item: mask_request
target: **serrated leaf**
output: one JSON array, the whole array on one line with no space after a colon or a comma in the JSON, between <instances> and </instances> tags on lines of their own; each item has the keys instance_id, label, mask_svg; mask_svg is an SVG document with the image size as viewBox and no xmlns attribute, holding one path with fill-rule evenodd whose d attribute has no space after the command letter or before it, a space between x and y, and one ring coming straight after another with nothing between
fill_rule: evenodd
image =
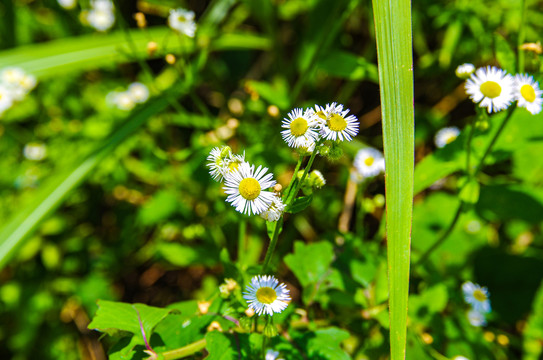
<instances>
[{"instance_id":1,"label":"serrated leaf","mask_svg":"<svg viewBox=\"0 0 543 360\"><path fill-rule=\"evenodd\" d=\"M304 287L308 285L313 284L322 279L323 276L327 273L334 258L333 246L329 243L324 241L310 244L305 244L301 242L296 242L294 245L294 253L290 254L285 257L285 262L287 265L293 272Z\"/></svg>"},{"instance_id":2,"label":"serrated leaf","mask_svg":"<svg viewBox=\"0 0 543 360\"><path fill-rule=\"evenodd\" d=\"M236 359L236 352L231 341L226 335L221 333L217 331L211 331L206 334L206 348L209 353L205 360L231 360Z\"/></svg>"},{"instance_id":3,"label":"serrated leaf","mask_svg":"<svg viewBox=\"0 0 543 360\"><path fill-rule=\"evenodd\" d=\"M313 195L312 194L307 196L303 196L296 198L286 210L286 212L291 213L293 214L298 213L306 209L311 203L313 199Z\"/></svg>"}]
</instances>

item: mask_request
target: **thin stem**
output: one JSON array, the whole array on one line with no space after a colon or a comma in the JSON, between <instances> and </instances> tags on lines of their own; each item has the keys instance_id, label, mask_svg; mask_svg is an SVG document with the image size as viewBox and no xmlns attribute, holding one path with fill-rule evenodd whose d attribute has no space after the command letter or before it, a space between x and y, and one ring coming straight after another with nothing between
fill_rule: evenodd
<instances>
[{"instance_id":1,"label":"thin stem","mask_svg":"<svg viewBox=\"0 0 543 360\"><path fill-rule=\"evenodd\" d=\"M525 62L524 50L519 49L524 42L525 38L525 26L527 7L527 0L521 0L521 18L519 26L519 31L517 41L517 72L521 74L524 72Z\"/></svg>"},{"instance_id":2,"label":"thin stem","mask_svg":"<svg viewBox=\"0 0 543 360\"><path fill-rule=\"evenodd\" d=\"M290 181L285 191L284 192L285 196L285 200L287 200L289 198L290 192L291 189L297 174L299 170L304 159L304 156L300 155L296 166Z\"/></svg>"},{"instance_id":3,"label":"thin stem","mask_svg":"<svg viewBox=\"0 0 543 360\"><path fill-rule=\"evenodd\" d=\"M318 149L320 144L320 142L315 143L315 148L310 158L302 176L298 182L297 182L293 192L292 195L289 194L286 205L287 209L295 198L299 191L312 165L317 153L318 153ZM296 176L296 172L295 174L292 176Z\"/></svg>"},{"instance_id":4,"label":"thin stem","mask_svg":"<svg viewBox=\"0 0 543 360\"><path fill-rule=\"evenodd\" d=\"M245 241L246 237L246 233L247 223L245 218L242 218L239 223L238 238L238 255L237 259L240 264L244 264L242 260L246 251L246 243Z\"/></svg>"},{"instance_id":5,"label":"thin stem","mask_svg":"<svg viewBox=\"0 0 543 360\"><path fill-rule=\"evenodd\" d=\"M173 360L192 355L201 350L205 348L206 344L205 338L180 348L172 350L167 351L161 354L164 360Z\"/></svg>"},{"instance_id":6,"label":"thin stem","mask_svg":"<svg viewBox=\"0 0 543 360\"><path fill-rule=\"evenodd\" d=\"M448 237L454 229L456 224L458 221L462 212L464 202L461 201L455 214L451 222L445 231L438 239L418 260L413 267L416 267L425 262L432 252L436 250Z\"/></svg>"},{"instance_id":7,"label":"thin stem","mask_svg":"<svg viewBox=\"0 0 543 360\"><path fill-rule=\"evenodd\" d=\"M505 117L497 131L494 135L486 149L485 152L479 161L479 162L473 175L475 176L481 171L485 161L487 157L490 153L497 140L507 124L516 108L516 104L512 104L509 108Z\"/></svg>"},{"instance_id":8,"label":"thin stem","mask_svg":"<svg viewBox=\"0 0 543 360\"><path fill-rule=\"evenodd\" d=\"M272 237L266 253L263 265L262 272L266 273L268 267L272 256L274 251L277 244L279 234L282 227L283 220L283 216L279 220L274 223L274 229Z\"/></svg>"}]
</instances>

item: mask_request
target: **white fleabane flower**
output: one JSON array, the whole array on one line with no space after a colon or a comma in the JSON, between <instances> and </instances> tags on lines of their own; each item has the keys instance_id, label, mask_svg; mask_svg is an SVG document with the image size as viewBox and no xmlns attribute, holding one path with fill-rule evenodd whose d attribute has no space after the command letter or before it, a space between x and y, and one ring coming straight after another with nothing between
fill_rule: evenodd
<instances>
[{"instance_id":1,"label":"white fleabane flower","mask_svg":"<svg viewBox=\"0 0 543 360\"><path fill-rule=\"evenodd\" d=\"M91 10L87 14L87 20L92 27L99 31L106 31L112 27L115 21L114 8L113 3L108 0L96 0L91 2Z\"/></svg>"},{"instance_id":2,"label":"white fleabane flower","mask_svg":"<svg viewBox=\"0 0 543 360\"><path fill-rule=\"evenodd\" d=\"M378 150L373 148L367 147L359 150L355 157L353 165L359 174L364 178L370 177L374 177L378 175L385 170L385 164L383 154Z\"/></svg>"},{"instance_id":3,"label":"white fleabane flower","mask_svg":"<svg viewBox=\"0 0 543 360\"><path fill-rule=\"evenodd\" d=\"M222 182L223 178L224 169L226 165L227 158L231 155L231 151L230 147L226 146L218 147L213 148L207 158L208 162L206 166L210 168L210 174L213 179L218 182Z\"/></svg>"},{"instance_id":4,"label":"white fleabane flower","mask_svg":"<svg viewBox=\"0 0 543 360\"><path fill-rule=\"evenodd\" d=\"M226 201L231 203L231 205L235 207L237 211L246 214L259 214L267 210L272 202L275 195L271 192L265 190L275 185L276 181L272 180L273 174L265 174L269 169L261 166L255 169L254 165L246 163L242 163L235 169L225 174L224 192L228 195Z\"/></svg>"},{"instance_id":5,"label":"white fleabane flower","mask_svg":"<svg viewBox=\"0 0 543 360\"><path fill-rule=\"evenodd\" d=\"M127 91L123 91L125 92L118 92L114 93L114 95L112 99L114 105L121 110L127 111L132 110L135 106L136 104L130 93Z\"/></svg>"},{"instance_id":6,"label":"white fleabane flower","mask_svg":"<svg viewBox=\"0 0 543 360\"><path fill-rule=\"evenodd\" d=\"M273 222L278 221L281 217L283 213L286 206L279 195L275 195L273 198L272 202L268 208L268 209L260 213L260 218L261 217L267 221Z\"/></svg>"},{"instance_id":7,"label":"white fleabane flower","mask_svg":"<svg viewBox=\"0 0 543 360\"><path fill-rule=\"evenodd\" d=\"M265 360L283 360L283 359L278 357L280 353L278 352L280 351L275 351L271 349L268 349L266 353Z\"/></svg>"},{"instance_id":8,"label":"white fleabane flower","mask_svg":"<svg viewBox=\"0 0 543 360\"><path fill-rule=\"evenodd\" d=\"M470 77L470 75L474 73L475 71L475 67L473 64L469 63L465 63L465 64L460 65L457 67L455 72L456 76L462 79L466 79Z\"/></svg>"},{"instance_id":9,"label":"white fleabane flower","mask_svg":"<svg viewBox=\"0 0 543 360\"><path fill-rule=\"evenodd\" d=\"M442 148L456 139L460 133L460 130L456 127L446 127L441 129L436 133L434 139L435 144L438 148Z\"/></svg>"},{"instance_id":10,"label":"white fleabane flower","mask_svg":"<svg viewBox=\"0 0 543 360\"><path fill-rule=\"evenodd\" d=\"M144 84L137 82L133 82L135 83L130 84L128 88L128 91L131 96L136 103L143 103L147 101L149 97L149 89Z\"/></svg>"},{"instance_id":11,"label":"white fleabane flower","mask_svg":"<svg viewBox=\"0 0 543 360\"><path fill-rule=\"evenodd\" d=\"M486 107L489 113L496 112L506 109L510 104L514 97L514 80L512 76L499 68L487 66L486 68L480 68L466 81L465 88L471 99L481 107Z\"/></svg>"},{"instance_id":12,"label":"white fleabane flower","mask_svg":"<svg viewBox=\"0 0 543 360\"><path fill-rule=\"evenodd\" d=\"M249 308L253 309L257 315L267 314L271 315L282 312L288 305L288 301L290 301L289 291L283 283L280 284L275 277L263 275L264 276L256 276L251 279L251 283L247 287L244 293L243 298L247 300Z\"/></svg>"},{"instance_id":13,"label":"white fleabane flower","mask_svg":"<svg viewBox=\"0 0 543 360\"><path fill-rule=\"evenodd\" d=\"M2 70L0 74L0 82L6 87L10 90L10 95L13 100L19 101L23 100L26 95L35 87L37 83L36 78L32 75L27 73L22 69L18 67L9 67Z\"/></svg>"},{"instance_id":14,"label":"white fleabane flower","mask_svg":"<svg viewBox=\"0 0 543 360\"><path fill-rule=\"evenodd\" d=\"M76 0L57 0L59 5L64 8L70 10L68 9L72 9L76 6L77 2Z\"/></svg>"},{"instance_id":15,"label":"white fleabane flower","mask_svg":"<svg viewBox=\"0 0 543 360\"><path fill-rule=\"evenodd\" d=\"M517 74L514 79L515 83L515 97L518 102L518 106L526 108L528 111L534 115L539 113L542 109L543 99L542 100L543 91L540 90L538 82L531 76L527 74Z\"/></svg>"},{"instance_id":16,"label":"white fleabane flower","mask_svg":"<svg viewBox=\"0 0 543 360\"><path fill-rule=\"evenodd\" d=\"M10 108L13 104L13 100L10 89L5 86L1 84L0 85L0 116L2 116L4 112Z\"/></svg>"},{"instance_id":17,"label":"white fleabane flower","mask_svg":"<svg viewBox=\"0 0 543 360\"><path fill-rule=\"evenodd\" d=\"M178 32L186 35L190 37L194 37L196 29L196 24L194 20L196 14L192 11L180 8L170 10L168 21L169 27Z\"/></svg>"},{"instance_id":18,"label":"white fleabane flower","mask_svg":"<svg viewBox=\"0 0 543 360\"><path fill-rule=\"evenodd\" d=\"M347 116L350 110L349 109L343 110L343 105L334 103L327 105L324 111L319 107L316 106L317 111L316 112L317 116L323 121L323 115L327 116L320 129L320 134L324 139L329 140L351 141L353 137L358 134L359 126L358 120L353 114Z\"/></svg>"},{"instance_id":19,"label":"white fleabane flower","mask_svg":"<svg viewBox=\"0 0 543 360\"><path fill-rule=\"evenodd\" d=\"M468 319L471 325L477 327L485 326L487 323L484 314L483 314L476 310L473 309L468 312Z\"/></svg>"},{"instance_id":20,"label":"white fleabane flower","mask_svg":"<svg viewBox=\"0 0 543 360\"><path fill-rule=\"evenodd\" d=\"M474 310L483 314L491 312L491 307L489 297L489 293L487 288L471 282L465 282L462 286L463 293L465 301L472 306Z\"/></svg>"},{"instance_id":21,"label":"white fleabane flower","mask_svg":"<svg viewBox=\"0 0 543 360\"><path fill-rule=\"evenodd\" d=\"M33 142L34 143L30 143L26 144L23 150L23 154L28 160L35 161L39 161L43 160L46 156L47 152L46 146L45 145L41 143L37 143Z\"/></svg>"},{"instance_id":22,"label":"white fleabane flower","mask_svg":"<svg viewBox=\"0 0 543 360\"><path fill-rule=\"evenodd\" d=\"M314 127L315 126L314 113L306 111L304 114L302 108L295 108L288 114L288 118L284 118L282 124L282 128L286 129L281 132L282 137L289 146L295 148L309 148L312 143L314 148L314 143L318 137L318 133Z\"/></svg>"}]
</instances>

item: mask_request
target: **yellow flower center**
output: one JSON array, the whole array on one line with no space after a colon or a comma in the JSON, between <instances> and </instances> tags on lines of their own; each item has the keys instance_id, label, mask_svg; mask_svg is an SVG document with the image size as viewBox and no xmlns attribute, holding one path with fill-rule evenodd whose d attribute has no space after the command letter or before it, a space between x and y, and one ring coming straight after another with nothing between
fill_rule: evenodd
<instances>
[{"instance_id":1,"label":"yellow flower center","mask_svg":"<svg viewBox=\"0 0 543 360\"><path fill-rule=\"evenodd\" d=\"M261 189L261 187L259 183L256 179L252 178L245 178L240 182L239 187L239 191L242 197L246 199L247 200L253 200L259 196Z\"/></svg>"},{"instance_id":2,"label":"yellow flower center","mask_svg":"<svg viewBox=\"0 0 543 360\"><path fill-rule=\"evenodd\" d=\"M520 92L522 96L526 101L531 102L535 101L536 97L535 89L530 85L526 84L521 87Z\"/></svg>"},{"instance_id":3,"label":"yellow flower center","mask_svg":"<svg viewBox=\"0 0 543 360\"><path fill-rule=\"evenodd\" d=\"M364 160L364 164L367 166L371 166L374 162L374 158L370 156L368 157Z\"/></svg>"},{"instance_id":4,"label":"yellow flower center","mask_svg":"<svg viewBox=\"0 0 543 360\"><path fill-rule=\"evenodd\" d=\"M455 135L448 135L445 140L446 144L448 144L455 140L457 136Z\"/></svg>"},{"instance_id":5,"label":"yellow flower center","mask_svg":"<svg viewBox=\"0 0 543 360\"><path fill-rule=\"evenodd\" d=\"M258 301L264 304L270 304L274 302L277 298L277 294L275 290L270 287L262 287L258 289L256 293L256 297Z\"/></svg>"},{"instance_id":6,"label":"yellow flower center","mask_svg":"<svg viewBox=\"0 0 543 360\"><path fill-rule=\"evenodd\" d=\"M305 134L308 128L308 124L306 120L303 118L299 117L297 118L291 122L290 127L292 135L297 136L295 137L301 136Z\"/></svg>"},{"instance_id":7,"label":"yellow flower center","mask_svg":"<svg viewBox=\"0 0 543 360\"><path fill-rule=\"evenodd\" d=\"M330 130L335 131L337 132L342 131L347 127L347 123L346 121L341 115L337 114L332 114L331 118L328 121L328 126Z\"/></svg>"},{"instance_id":8,"label":"yellow flower center","mask_svg":"<svg viewBox=\"0 0 543 360\"><path fill-rule=\"evenodd\" d=\"M230 172L238 169L239 167L239 163L235 161L234 162L230 162L228 165L228 172Z\"/></svg>"},{"instance_id":9,"label":"yellow flower center","mask_svg":"<svg viewBox=\"0 0 543 360\"><path fill-rule=\"evenodd\" d=\"M178 21L182 23L187 21L186 17L183 15L179 15L177 19Z\"/></svg>"},{"instance_id":10,"label":"yellow flower center","mask_svg":"<svg viewBox=\"0 0 543 360\"><path fill-rule=\"evenodd\" d=\"M319 117L324 120L328 119L327 118L323 111L321 111L323 110L319 111L315 114Z\"/></svg>"},{"instance_id":11,"label":"yellow flower center","mask_svg":"<svg viewBox=\"0 0 543 360\"><path fill-rule=\"evenodd\" d=\"M474 299L475 298L477 300L482 302L483 301L487 300L487 298L483 291L482 291L478 289L473 292Z\"/></svg>"},{"instance_id":12,"label":"yellow flower center","mask_svg":"<svg viewBox=\"0 0 543 360\"><path fill-rule=\"evenodd\" d=\"M484 96L490 98L494 98L498 97L501 93L502 89L500 85L496 82L492 81L486 81L480 86L480 90Z\"/></svg>"}]
</instances>

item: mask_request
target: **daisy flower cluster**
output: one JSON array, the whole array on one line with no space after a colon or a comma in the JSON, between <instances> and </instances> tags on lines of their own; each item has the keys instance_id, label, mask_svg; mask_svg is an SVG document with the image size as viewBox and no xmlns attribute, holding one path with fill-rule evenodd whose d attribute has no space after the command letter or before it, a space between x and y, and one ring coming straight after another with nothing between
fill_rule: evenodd
<instances>
[{"instance_id":1,"label":"daisy flower cluster","mask_svg":"<svg viewBox=\"0 0 543 360\"><path fill-rule=\"evenodd\" d=\"M465 301L472 307L468 313L468 318L471 324L478 327L486 325L486 320L485 315L491 312L491 307L489 297L490 295L487 288L471 282L466 282L461 285Z\"/></svg>"},{"instance_id":2,"label":"daisy flower cluster","mask_svg":"<svg viewBox=\"0 0 543 360\"><path fill-rule=\"evenodd\" d=\"M359 183L368 178L372 178L377 176L385 171L385 162L383 154L379 150L370 147L366 147L359 150L356 155L353 162L354 170L351 174L351 179L356 182Z\"/></svg>"},{"instance_id":3,"label":"daisy flower cluster","mask_svg":"<svg viewBox=\"0 0 543 360\"><path fill-rule=\"evenodd\" d=\"M293 109L283 121L282 126L283 130L281 134L284 140L290 147L303 149L309 152L313 152L316 145L325 140L338 141L351 141L358 134L359 128L358 120L353 114L349 115L350 109L344 109L344 105L333 102L323 107L315 104L315 108L308 108L304 110L300 108Z\"/></svg>"},{"instance_id":4,"label":"daisy flower cluster","mask_svg":"<svg viewBox=\"0 0 543 360\"><path fill-rule=\"evenodd\" d=\"M261 275L252 278L250 283L243 293L243 297L247 302L250 309L254 310L257 315L267 314L271 316L275 313L279 313L286 309L291 298L285 284L281 283L273 276Z\"/></svg>"},{"instance_id":5,"label":"daisy flower cluster","mask_svg":"<svg viewBox=\"0 0 543 360\"><path fill-rule=\"evenodd\" d=\"M168 24L171 29L177 32L185 35L191 38L195 36L196 28L195 17L195 13L192 11L179 8L170 10L168 18Z\"/></svg>"},{"instance_id":6,"label":"daisy flower cluster","mask_svg":"<svg viewBox=\"0 0 543 360\"><path fill-rule=\"evenodd\" d=\"M149 99L150 93L147 87L143 84L138 82L134 82L128 86L127 91L113 91L107 94L106 98L106 102L116 107L121 110L125 110L126 111L131 110L138 104L144 103Z\"/></svg>"},{"instance_id":7,"label":"daisy flower cluster","mask_svg":"<svg viewBox=\"0 0 543 360\"><path fill-rule=\"evenodd\" d=\"M86 19L91 26L97 30L103 32L109 30L113 25L115 21L114 6L111 0L92 0L90 3L91 9L86 12Z\"/></svg>"},{"instance_id":8,"label":"daisy flower cluster","mask_svg":"<svg viewBox=\"0 0 543 360\"><path fill-rule=\"evenodd\" d=\"M538 82L534 80L533 76L526 74L517 74L513 76L505 71L496 67L487 66L475 70L470 76L465 85L466 92L473 101L481 107L487 108L488 113L497 112L508 108L512 102L517 101L517 106L523 107L532 114L537 114L541 112L543 101L543 91L540 90ZM461 72L458 68L456 72ZM465 67L467 64L461 65Z\"/></svg>"},{"instance_id":9,"label":"daisy flower cluster","mask_svg":"<svg viewBox=\"0 0 543 360\"><path fill-rule=\"evenodd\" d=\"M33 75L26 73L23 69L16 67L10 67L0 70L0 116L2 116L4 112L13 106L13 104L24 99L31 90L35 88L37 81Z\"/></svg>"},{"instance_id":10,"label":"daisy flower cluster","mask_svg":"<svg viewBox=\"0 0 543 360\"><path fill-rule=\"evenodd\" d=\"M225 146L213 148L207 158L207 166L213 179L216 181L223 183L223 190L228 195L226 201L230 203L240 213L251 215L259 215L267 221L277 221L283 213L285 205L278 194L268 190L273 188L276 184L272 174L268 172L268 168L260 166L256 168L245 160L245 153L241 154L234 154L229 146Z\"/></svg>"}]
</instances>

